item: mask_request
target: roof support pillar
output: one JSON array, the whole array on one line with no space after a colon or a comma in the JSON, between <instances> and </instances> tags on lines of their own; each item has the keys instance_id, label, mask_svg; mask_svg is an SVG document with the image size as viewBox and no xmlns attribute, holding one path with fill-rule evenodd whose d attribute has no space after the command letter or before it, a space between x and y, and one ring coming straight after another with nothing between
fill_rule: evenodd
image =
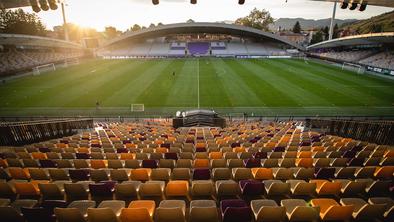
<instances>
[{"instance_id":1,"label":"roof support pillar","mask_svg":"<svg viewBox=\"0 0 394 222\"><path fill-rule=\"evenodd\" d=\"M334 4L332 16L331 21L329 33L329 40L332 40L333 36L335 19L336 13L337 1L335 1Z\"/></svg>"}]
</instances>

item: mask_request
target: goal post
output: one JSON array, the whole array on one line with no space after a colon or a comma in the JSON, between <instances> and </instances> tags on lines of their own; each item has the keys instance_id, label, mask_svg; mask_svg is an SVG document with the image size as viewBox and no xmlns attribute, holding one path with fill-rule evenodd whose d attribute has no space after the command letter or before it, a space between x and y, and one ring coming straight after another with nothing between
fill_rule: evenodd
<instances>
[{"instance_id":1,"label":"goal post","mask_svg":"<svg viewBox=\"0 0 394 222\"><path fill-rule=\"evenodd\" d=\"M342 70L348 70L356 72L359 74L363 74L365 72L365 68L363 66L356 64L345 62L342 65Z\"/></svg>"},{"instance_id":2,"label":"goal post","mask_svg":"<svg viewBox=\"0 0 394 222\"><path fill-rule=\"evenodd\" d=\"M144 112L144 104L131 104L131 112Z\"/></svg>"},{"instance_id":3,"label":"goal post","mask_svg":"<svg viewBox=\"0 0 394 222\"><path fill-rule=\"evenodd\" d=\"M39 75L44 72L53 71L57 70L56 69L56 67L54 63L49 63L51 64L48 64L37 66L33 68L33 74L35 75Z\"/></svg>"}]
</instances>

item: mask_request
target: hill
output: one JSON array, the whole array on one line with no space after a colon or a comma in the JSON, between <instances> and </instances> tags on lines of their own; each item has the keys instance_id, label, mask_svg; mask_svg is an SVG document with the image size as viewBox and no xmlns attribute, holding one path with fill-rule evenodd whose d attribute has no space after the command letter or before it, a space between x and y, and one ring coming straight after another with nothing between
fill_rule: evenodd
<instances>
[{"instance_id":1,"label":"hill","mask_svg":"<svg viewBox=\"0 0 394 222\"><path fill-rule=\"evenodd\" d=\"M394 11L390 11L392 12L385 13L368 19L358 21L354 23L346 25L341 28L345 29L349 29L356 32L356 33L363 34L374 32L393 32L394 30Z\"/></svg>"},{"instance_id":2,"label":"hill","mask_svg":"<svg viewBox=\"0 0 394 222\"><path fill-rule=\"evenodd\" d=\"M278 18L271 27L272 30L277 30L280 26L283 29L289 30L293 28L294 25L298 20L303 30L310 29L316 29L331 25L330 24L331 20L330 18L324 19L315 20L313 19L293 18ZM359 20L354 19L347 19L343 20L339 19L336 19L335 22L336 23L340 26L353 23Z\"/></svg>"}]
</instances>

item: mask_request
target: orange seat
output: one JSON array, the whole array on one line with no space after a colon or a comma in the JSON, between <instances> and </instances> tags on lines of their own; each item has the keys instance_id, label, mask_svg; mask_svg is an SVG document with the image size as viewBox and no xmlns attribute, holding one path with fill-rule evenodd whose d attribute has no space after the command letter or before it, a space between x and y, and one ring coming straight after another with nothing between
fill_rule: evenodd
<instances>
[{"instance_id":1,"label":"orange seat","mask_svg":"<svg viewBox=\"0 0 394 222\"><path fill-rule=\"evenodd\" d=\"M126 143L125 146L127 148L137 148L137 145L132 143Z\"/></svg>"},{"instance_id":2,"label":"orange seat","mask_svg":"<svg viewBox=\"0 0 394 222\"><path fill-rule=\"evenodd\" d=\"M156 148L156 153L167 153L168 151L168 149L163 147L163 149L161 146L160 148Z\"/></svg>"},{"instance_id":3,"label":"orange seat","mask_svg":"<svg viewBox=\"0 0 394 222\"><path fill-rule=\"evenodd\" d=\"M310 151L300 151L302 152L298 152L298 158L312 158L312 152Z\"/></svg>"},{"instance_id":4,"label":"orange seat","mask_svg":"<svg viewBox=\"0 0 394 222\"><path fill-rule=\"evenodd\" d=\"M33 181L31 182L15 182L14 185L16 193L22 196L35 196L40 195L40 191L38 187L38 184L41 183L48 183L48 181Z\"/></svg>"},{"instance_id":5,"label":"orange seat","mask_svg":"<svg viewBox=\"0 0 394 222\"><path fill-rule=\"evenodd\" d=\"M0 159L0 167L7 168L8 166L8 161L7 163L6 159Z\"/></svg>"},{"instance_id":6,"label":"orange seat","mask_svg":"<svg viewBox=\"0 0 394 222\"><path fill-rule=\"evenodd\" d=\"M235 147L234 149L233 147L233 152L239 153L242 152L246 152L246 151L245 147Z\"/></svg>"},{"instance_id":7,"label":"orange seat","mask_svg":"<svg viewBox=\"0 0 394 222\"><path fill-rule=\"evenodd\" d=\"M56 146L58 148L68 148L68 144L62 143L57 143Z\"/></svg>"},{"instance_id":8,"label":"orange seat","mask_svg":"<svg viewBox=\"0 0 394 222\"><path fill-rule=\"evenodd\" d=\"M340 205L333 199L326 198L323 198L319 199L312 199L310 204L314 207L320 207L320 216L321 220L328 221L326 220L346 221L350 219L354 210L354 205L350 205L344 206Z\"/></svg>"},{"instance_id":9,"label":"orange seat","mask_svg":"<svg viewBox=\"0 0 394 222\"><path fill-rule=\"evenodd\" d=\"M79 147L81 148L77 148L77 152L80 153L89 153L89 151L90 153L89 148L85 147Z\"/></svg>"},{"instance_id":10,"label":"orange seat","mask_svg":"<svg viewBox=\"0 0 394 222\"><path fill-rule=\"evenodd\" d=\"M385 166L381 167L377 167L375 171L374 176L377 178L385 179L389 179L393 177L394 170L394 166Z\"/></svg>"},{"instance_id":11,"label":"orange seat","mask_svg":"<svg viewBox=\"0 0 394 222\"><path fill-rule=\"evenodd\" d=\"M151 173L151 169L141 168L137 169L134 169L130 171L130 176L131 180L144 181L148 181Z\"/></svg>"},{"instance_id":12,"label":"orange seat","mask_svg":"<svg viewBox=\"0 0 394 222\"><path fill-rule=\"evenodd\" d=\"M22 180L28 180L30 179L30 175L28 170L26 167L25 169L17 167L10 167L12 168L8 168L10 175L13 179Z\"/></svg>"},{"instance_id":13,"label":"orange seat","mask_svg":"<svg viewBox=\"0 0 394 222\"><path fill-rule=\"evenodd\" d=\"M188 196L189 190L189 185L188 181L177 180L173 180L168 183L165 190L167 196Z\"/></svg>"},{"instance_id":14,"label":"orange seat","mask_svg":"<svg viewBox=\"0 0 394 222\"><path fill-rule=\"evenodd\" d=\"M339 182L331 182L327 180L322 180L319 179L315 180L310 180L310 183L316 183L316 193L319 195L337 195L340 193L341 189L341 183Z\"/></svg>"},{"instance_id":15,"label":"orange seat","mask_svg":"<svg viewBox=\"0 0 394 222\"><path fill-rule=\"evenodd\" d=\"M120 155L120 159L123 160L134 159L135 158L135 154L133 153L121 153Z\"/></svg>"},{"instance_id":16,"label":"orange seat","mask_svg":"<svg viewBox=\"0 0 394 222\"><path fill-rule=\"evenodd\" d=\"M206 148L206 143L201 142L197 142L199 143L196 143L195 148Z\"/></svg>"},{"instance_id":17,"label":"orange seat","mask_svg":"<svg viewBox=\"0 0 394 222\"><path fill-rule=\"evenodd\" d=\"M322 146L316 146L312 147L312 150L310 151L315 152L323 151L326 149Z\"/></svg>"},{"instance_id":18,"label":"orange seat","mask_svg":"<svg viewBox=\"0 0 394 222\"><path fill-rule=\"evenodd\" d=\"M210 152L209 154L209 158L212 159L222 159L223 157L223 156L222 152Z\"/></svg>"},{"instance_id":19,"label":"orange seat","mask_svg":"<svg viewBox=\"0 0 394 222\"><path fill-rule=\"evenodd\" d=\"M209 168L209 159L195 159L194 162L194 168Z\"/></svg>"},{"instance_id":20,"label":"orange seat","mask_svg":"<svg viewBox=\"0 0 394 222\"><path fill-rule=\"evenodd\" d=\"M264 180L273 179L273 172L271 168L253 168L251 169L254 179L259 180Z\"/></svg>"},{"instance_id":21,"label":"orange seat","mask_svg":"<svg viewBox=\"0 0 394 222\"><path fill-rule=\"evenodd\" d=\"M38 152L33 152L32 155L33 159L42 160L47 159L47 157L46 153Z\"/></svg>"},{"instance_id":22,"label":"orange seat","mask_svg":"<svg viewBox=\"0 0 394 222\"><path fill-rule=\"evenodd\" d=\"M299 167L309 168L313 167L313 159L311 158L300 158L296 159L296 166Z\"/></svg>"},{"instance_id":23,"label":"orange seat","mask_svg":"<svg viewBox=\"0 0 394 222\"><path fill-rule=\"evenodd\" d=\"M123 222L153 222L153 216L155 208L155 202L150 200L138 200L136 201L131 201L128 207L129 208L124 208L121 210L120 219Z\"/></svg>"},{"instance_id":24,"label":"orange seat","mask_svg":"<svg viewBox=\"0 0 394 222\"><path fill-rule=\"evenodd\" d=\"M90 160L91 168L95 169L106 168L107 168L107 160L100 160L92 159L94 160Z\"/></svg>"}]
</instances>

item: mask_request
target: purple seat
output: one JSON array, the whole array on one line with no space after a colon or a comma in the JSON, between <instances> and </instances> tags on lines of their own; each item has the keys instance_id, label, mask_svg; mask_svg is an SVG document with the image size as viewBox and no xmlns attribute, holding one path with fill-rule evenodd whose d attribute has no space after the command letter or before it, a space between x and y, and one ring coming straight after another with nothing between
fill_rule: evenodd
<instances>
[{"instance_id":1,"label":"purple seat","mask_svg":"<svg viewBox=\"0 0 394 222\"><path fill-rule=\"evenodd\" d=\"M45 153L50 152L52 151L48 148L39 148L39 152Z\"/></svg>"},{"instance_id":2,"label":"purple seat","mask_svg":"<svg viewBox=\"0 0 394 222\"><path fill-rule=\"evenodd\" d=\"M168 150L171 146L171 144L169 143L164 143L159 146L163 148L168 148Z\"/></svg>"},{"instance_id":3,"label":"purple seat","mask_svg":"<svg viewBox=\"0 0 394 222\"><path fill-rule=\"evenodd\" d=\"M195 55L200 55L207 54L209 50L210 44L209 42L191 42L187 44L188 49L190 54Z\"/></svg>"},{"instance_id":4,"label":"purple seat","mask_svg":"<svg viewBox=\"0 0 394 222\"><path fill-rule=\"evenodd\" d=\"M261 159L251 158L250 159L246 159L242 162L244 162L244 166L247 168L254 168L261 167Z\"/></svg>"},{"instance_id":5,"label":"purple seat","mask_svg":"<svg viewBox=\"0 0 394 222\"><path fill-rule=\"evenodd\" d=\"M40 166L43 168L57 168L57 163L55 161L47 159L43 159L45 160L39 160Z\"/></svg>"},{"instance_id":6,"label":"purple seat","mask_svg":"<svg viewBox=\"0 0 394 222\"><path fill-rule=\"evenodd\" d=\"M362 145L357 145L350 150L352 151L358 152L362 151L363 147Z\"/></svg>"},{"instance_id":7,"label":"purple seat","mask_svg":"<svg viewBox=\"0 0 394 222\"><path fill-rule=\"evenodd\" d=\"M353 158L349 160L347 164L349 166L363 166L365 159L363 158Z\"/></svg>"},{"instance_id":8,"label":"purple seat","mask_svg":"<svg viewBox=\"0 0 394 222\"><path fill-rule=\"evenodd\" d=\"M240 180L239 183L240 188L243 195L261 195L263 194L264 186L262 182L261 181L253 180Z\"/></svg>"},{"instance_id":9,"label":"purple seat","mask_svg":"<svg viewBox=\"0 0 394 222\"><path fill-rule=\"evenodd\" d=\"M193 180L207 180L211 179L211 174L209 169L194 169L193 174Z\"/></svg>"},{"instance_id":10,"label":"purple seat","mask_svg":"<svg viewBox=\"0 0 394 222\"><path fill-rule=\"evenodd\" d=\"M266 159L267 157L267 153L265 152L258 152L254 154L253 153L253 157L257 159Z\"/></svg>"},{"instance_id":11,"label":"purple seat","mask_svg":"<svg viewBox=\"0 0 394 222\"><path fill-rule=\"evenodd\" d=\"M86 181L90 179L90 170L88 169L71 169L70 168L69 173L71 180L76 181Z\"/></svg>"},{"instance_id":12,"label":"purple seat","mask_svg":"<svg viewBox=\"0 0 394 222\"><path fill-rule=\"evenodd\" d=\"M107 180L105 181L100 181L100 183L104 183L105 184L109 187L111 188L109 189L114 189L116 185L118 182L117 181Z\"/></svg>"},{"instance_id":13,"label":"purple seat","mask_svg":"<svg viewBox=\"0 0 394 222\"><path fill-rule=\"evenodd\" d=\"M29 208L25 207L21 207L21 211L23 215L23 216L27 222L43 222L41 221L50 222L54 222L56 221L54 215L48 209L41 207Z\"/></svg>"},{"instance_id":14,"label":"purple seat","mask_svg":"<svg viewBox=\"0 0 394 222\"><path fill-rule=\"evenodd\" d=\"M56 208L66 208L68 205L66 201L64 200L44 200L40 206L50 211L51 215L52 213L53 215L55 207Z\"/></svg>"},{"instance_id":15,"label":"purple seat","mask_svg":"<svg viewBox=\"0 0 394 222\"><path fill-rule=\"evenodd\" d=\"M334 176L335 172L335 168L332 168L329 167L325 168L315 168L315 172L314 175L316 179L328 179L336 177Z\"/></svg>"},{"instance_id":16,"label":"purple seat","mask_svg":"<svg viewBox=\"0 0 394 222\"><path fill-rule=\"evenodd\" d=\"M196 148L196 152L206 152L207 151L206 148L203 148L199 147L201 148Z\"/></svg>"},{"instance_id":17,"label":"purple seat","mask_svg":"<svg viewBox=\"0 0 394 222\"><path fill-rule=\"evenodd\" d=\"M90 154L86 153L76 153L76 158L79 159L90 159L90 157L91 159Z\"/></svg>"},{"instance_id":18,"label":"purple seat","mask_svg":"<svg viewBox=\"0 0 394 222\"><path fill-rule=\"evenodd\" d=\"M128 153L128 149L124 148L117 148L116 152L119 153Z\"/></svg>"},{"instance_id":19,"label":"purple seat","mask_svg":"<svg viewBox=\"0 0 394 222\"><path fill-rule=\"evenodd\" d=\"M91 147L94 147L101 148L101 144L94 143L96 144L91 144Z\"/></svg>"},{"instance_id":20,"label":"purple seat","mask_svg":"<svg viewBox=\"0 0 394 222\"><path fill-rule=\"evenodd\" d=\"M171 152L167 153L164 153L164 158L167 159L178 160L178 156L177 153Z\"/></svg>"},{"instance_id":21,"label":"purple seat","mask_svg":"<svg viewBox=\"0 0 394 222\"><path fill-rule=\"evenodd\" d=\"M273 151L274 152L285 152L285 148L286 147L278 146L274 148Z\"/></svg>"},{"instance_id":22,"label":"purple seat","mask_svg":"<svg viewBox=\"0 0 394 222\"><path fill-rule=\"evenodd\" d=\"M89 190L91 195L94 196L112 196L114 189L111 185L104 183L96 183L94 184L89 184Z\"/></svg>"},{"instance_id":23,"label":"purple seat","mask_svg":"<svg viewBox=\"0 0 394 222\"><path fill-rule=\"evenodd\" d=\"M344 158L354 158L356 156L357 152L355 151L349 151L351 150L344 152L342 156Z\"/></svg>"},{"instance_id":24,"label":"purple seat","mask_svg":"<svg viewBox=\"0 0 394 222\"><path fill-rule=\"evenodd\" d=\"M242 145L238 142L235 142L231 144L231 148L239 147Z\"/></svg>"},{"instance_id":25,"label":"purple seat","mask_svg":"<svg viewBox=\"0 0 394 222\"><path fill-rule=\"evenodd\" d=\"M157 162L156 160L146 159L144 160L142 160L142 168L157 168Z\"/></svg>"},{"instance_id":26,"label":"purple seat","mask_svg":"<svg viewBox=\"0 0 394 222\"><path fill-rule=\"evenodd\" d=\"M231 199L229 200L222 200L220 203L220 208L222 219L223 222L248 222L252 220L252 212L250 208L246 203L245 201L237 199Z\"/></svg>"}]
</instances>

